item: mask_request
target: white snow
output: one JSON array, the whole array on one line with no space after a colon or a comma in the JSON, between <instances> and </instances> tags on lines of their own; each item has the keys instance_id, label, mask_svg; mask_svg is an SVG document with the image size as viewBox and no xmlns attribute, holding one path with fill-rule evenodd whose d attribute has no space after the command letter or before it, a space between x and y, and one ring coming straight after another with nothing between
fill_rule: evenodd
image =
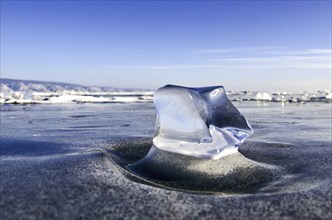
<instances>
[{"instance_id":1,"label":"white snow","mask_svg":"<svg viewBox=\"0 0 332 220\"><path fill-rule=\"evenodd\" d=\"M0 104L29 104L27 103L36 104L40 104L45 103L49 104L54 103L82 103L91 102L95 103L114 102L152 102L153 91L134 89L119 89L108 87L89 87L77 85L61 83L45 82L31 81L21 80L1 79L0 89Z\"/></svg>"},{"instance_id":2,"label":"white snow","mask_svg":"<svg viewBox=\"0 0 332 220\"><path fill-rule=\"evenodd\" d=\"M0 78L0 104L27 104L32 103L40 104L45 103L49 104L54 103L80 103L91 102L95 103L114 102L152 102L154 92L149 90L135 89L120 89L109 87L101 87L93 86L91 87L71 84L51 82L45 82L21 80L4 79ZM322 90L315 92L309 92L293 93L275 91L271 93L267 92L238 91L226 91L227 95L231 101L253 101L257 100L262 101L289 102L308 102L323 101L332 102L332 94L331 90Z\"/></svg>"},{"instance_id":3,"label":"white snow","mask_svg":"<svg viewBox=\"0 0 332 220\"><path fill-rule=\"evenodd\" d=\"M269 101L273 99L272 98L270 94L265 92L258 92L256 95L256 100L260 100L264 101L265 100Z\"/></svg>"}]
</instances>

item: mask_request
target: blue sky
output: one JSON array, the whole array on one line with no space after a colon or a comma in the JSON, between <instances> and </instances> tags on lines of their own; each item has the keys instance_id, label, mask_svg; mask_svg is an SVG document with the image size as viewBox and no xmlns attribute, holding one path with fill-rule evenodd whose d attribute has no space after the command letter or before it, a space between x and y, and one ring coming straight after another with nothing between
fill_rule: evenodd
<instances>
[{"instance_id":1,"label":"blue sky","mask_svg":"<svg viewBox=\"0 0 332 220\"><path fill-rule=\"evenodd\" d=\"M10 78L68 82L89 85L144 88L154 89L169 83L190 86L224 85L227 90L293 91L331 89L331 1L182 1L143 1L139 2L109 1L1 1L1 77Z\"/></svg>"}]
</instances>

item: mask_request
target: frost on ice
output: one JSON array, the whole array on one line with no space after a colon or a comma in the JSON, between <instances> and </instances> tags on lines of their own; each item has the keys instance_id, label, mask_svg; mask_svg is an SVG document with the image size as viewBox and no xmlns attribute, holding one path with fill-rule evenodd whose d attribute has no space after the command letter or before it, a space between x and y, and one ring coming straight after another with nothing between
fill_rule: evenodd
<instances>
[{"instance_id":1,"label":"frost on ice","mask_svg":"<svg viewBox=\"0 0 332 220\"><path fill-rule=\"evenodd\" d=\"M222 157L236 152L239 145L249 136L253 134L252 128L244 117L228 99L222 86L196 88L191 88L169 85L158 89L154 95L154 104L157 110L156 132L153 141L154 146L162 150L199 158L218 159Z\"/></svg>"}]
</instances>

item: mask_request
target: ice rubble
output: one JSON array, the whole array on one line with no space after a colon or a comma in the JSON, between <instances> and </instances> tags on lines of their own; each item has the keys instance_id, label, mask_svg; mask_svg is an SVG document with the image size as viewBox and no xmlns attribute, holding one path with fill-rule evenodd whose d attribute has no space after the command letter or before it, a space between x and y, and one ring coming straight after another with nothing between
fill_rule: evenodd
<instances>
[{"instance_id":1,"label":"ice rubble","mask_svg":"<svg viewBox=\"0 0 332 220\"><path fill-rule=\"evenodd\" d=\"M152 102L153 98L153 91L138 89L120 89L109 87L99 87L95 86L91 87L72 84L52 82L46 82L8 79L0 78L0 104L32 104L71 103L80 103L91 102L95 103L130 102ZM320 90L322 91L310 92L306 91L298 93L276 92L268 92L240 91L236 92L232 91L228 91L227 94L230 100L235 101L253 101L276 102L293 102L297 103L314 102L331 102L332 99L331 90Z\"/></svg>"}]
</instances>

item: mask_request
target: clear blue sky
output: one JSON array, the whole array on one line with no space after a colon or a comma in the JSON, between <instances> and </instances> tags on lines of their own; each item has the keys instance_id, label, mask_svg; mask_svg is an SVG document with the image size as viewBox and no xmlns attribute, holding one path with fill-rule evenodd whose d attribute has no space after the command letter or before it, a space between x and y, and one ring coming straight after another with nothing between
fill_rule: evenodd
<instances>
[{"instance_id":1,"label":"clear blue sky","mask_svg":"<svg viewBox=\"0 0 332 220\"><path fill-rule=\"evenodd\" d=\"M179 1L131 2L113 1L1 1L1 77L9 78L67 82L88 85L146 88L154 89L168 83L190 86L224 85L229 90L301 91L306 90L331 89L331 1Z\"/></svg>"}]
</instances>

